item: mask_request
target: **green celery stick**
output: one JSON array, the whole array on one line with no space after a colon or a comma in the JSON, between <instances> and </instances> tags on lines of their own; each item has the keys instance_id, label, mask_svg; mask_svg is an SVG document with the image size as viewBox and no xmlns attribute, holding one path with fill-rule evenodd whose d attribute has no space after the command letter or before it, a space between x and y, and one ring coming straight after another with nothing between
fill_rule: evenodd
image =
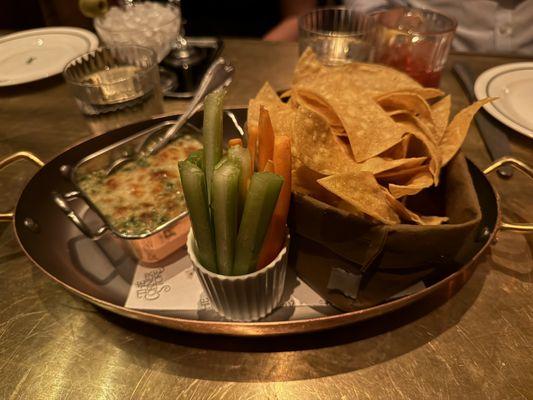
<instances>
[{"instance_id":1,"label":"green celery stick","mask_svg":"<svg viewBox=\"0 0 533 400\"><path fill-rule=\"evenodd\" d=\"M243 211L246 198L248 192L248 188L251 175L251 167L250 169L251 162L249 150L240 146L234 146L229 148L227 157L231 160L240 164L241 168L241 173L239 181L239 204L238 208L239 212L239 216L241 216Z\"/></svg>"},{"instance_id":2,"label":"green celery stick","mask_svg":"<svg viewBox=\"0 0 533 400\"><path fill-rule=\"evenodd\" d=\"M227 156L223 156L215 166L215 170L216 169L223 165L227 162L228 162L228 160Z\"/></svg>"},{"instance_id":3,"label":"green celery stick","mask_svg":"<svg viewBox=\"0 0 533 400\"><path fill-rule=\"evenodd\" d=\"M203 136L204 136L204 168L206 179L208 193L209 205L211 202L211 198L212 180L214 169L216 165L222 157L223 121L223 101L225 94L225 90L219 89L206 96L204 103Z\"/></svg>"},{"instance_id":4,"label":"green celery stick","mask_svg":"<svg viewBox=\"0 0 533 400\"><path fill-rule=\"evenodd\" d=\"M235 246L235 242L238 226L238 208L240 165L226 160L219 162L215 168L213 176L212 199L211 207L213 212L218 272L224 275L231 275L234 260Z\"/></svg>"},{"instance_id":5,"label":"green celery stick","mask_svg":"<svg viewBox=\"0 0 533 400\"><path fill-rule=\"evenodd\" d=\"M192 227L196 241L198 250L197 256L202 266L214 272L217 272L216 259L216 250L213 229L207 197L205 174L198 166L189 161L181 161L178 163L184 195L189 212Z\"/></svg>"},{"instance_id":6,"label":"green celery stick","mask_svg":"<svg viewBox=\"0 0 533 400\"><path fill-rule=\"evenodd\" d=\"M239 275L252 272L256 269L260 251L270 223L283 182L283 177L269 172L256 173L252 176L237 237L233 271L233 275Z\"/></svg>"},{"instance_id":7,"label":"green celery stick","mask_svg":"<svg viewBox=\"0 0 533 400\"><path fill-rule=\"evenodd\" d=\"M193 152L188 155L187 161L191 162L203 170L204 169L203 165L204 153L203 149L201 149Z\"/></svg>"}]
</instances>

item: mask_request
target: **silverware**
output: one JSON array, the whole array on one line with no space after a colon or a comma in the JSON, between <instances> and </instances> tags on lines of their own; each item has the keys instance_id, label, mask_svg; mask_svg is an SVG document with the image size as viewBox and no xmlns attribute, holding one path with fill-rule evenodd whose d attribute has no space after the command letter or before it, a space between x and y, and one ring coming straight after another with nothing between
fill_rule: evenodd
<instances>
[{"instance_id":1,"label":"silverware","mask_svg":"<svg viewBox=\"0 0 533 400\"><path fill-rule=\"evenodd\" d=\"M158 151L174 138L176 134L196 112L200 110L203 104L203 101L208 94L219 88L226 87L231 83L235 68L221 57L214 61L204 76L197 90L195 95L189 104L185 112L180 116L172 127L163 135L154 140L150 134L140 145L132 155L115 160L109 167L106 173L107 176L112 173L123 164L136 158L140 155L146 157Z\"/></svg>"},{"instance_id":2,"label":"silverware","mask_svg":"<svg viewBox=\"0 0 533 400\"><path fill-rule=\"evenodd\" d=\"M511 150L509 140L505 132L500 127L499 128L483 108L474 117L481 136L492 159L497 160L503 157L507 157L511 155ZM477 100L474 90L474 86L475 76L467 65L460 63L456 63L453 67L453 71L456 75L465 90L470 101L473 102ZM499 176L506 179L512 177L513 171L510 166L502 166L497 171Z\"/></svg>"}]
</instances>

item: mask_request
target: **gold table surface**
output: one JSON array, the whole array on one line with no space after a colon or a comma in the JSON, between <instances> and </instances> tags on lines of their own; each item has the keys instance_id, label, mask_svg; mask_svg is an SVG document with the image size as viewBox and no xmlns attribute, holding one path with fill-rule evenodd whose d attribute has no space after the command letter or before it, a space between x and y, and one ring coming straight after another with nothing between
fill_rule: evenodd
<instances>
[{"instance_id":1,"label":"gold table surface","mask_svg":"<svg viewBox=\"0 0 533 400\"><path fill-rule=\"evenodd\" d=\"M14 237L11 224L0 222L0 399L189 399L459 399L533 399L533 237L500 231L497 242L479 262L475 273L467 284L444 304L430 310L400 312L365 323L318 334L264 340L193 335L140 324L100 310L68 293L39 272L22 253ZM60 76L59 76L25 85L0 89L0 158L19 150L29 150L46 160L90 133ZM249 40L226 40L224 55L234 63L237 73L228 95L228 106L242 106L253 96L266 79L277 89L287 89L297 57L296 43L271 43ZM492 175L490 179L501 194L505 218L516 221L533 221L533 185L519 172L509 182ZM14 204L25 181L34 171L26 164L20 163L0 173L0 209ZM474 125L464 145L464 152L482 169L491 161ZM478 72L495 65L518 60L509 58L453 54L449 61L465 61ZM514 133L511 138L513 155L533 165L533 141ZM467 100L453 75L447 70L443 77L442 88L453 95L454 111L466 105ZM170 100L165 102L165 112L171 113L183 109L184 102Z\"/></svg>"}]
</instances>

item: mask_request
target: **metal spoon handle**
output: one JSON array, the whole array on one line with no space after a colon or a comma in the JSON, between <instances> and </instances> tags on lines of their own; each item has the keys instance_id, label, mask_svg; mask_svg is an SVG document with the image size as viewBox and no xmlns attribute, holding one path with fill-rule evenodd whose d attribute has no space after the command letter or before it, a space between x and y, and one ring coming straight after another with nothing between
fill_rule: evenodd
<instances>
[{"instance_id":1,"label":"metal spoon handle","mask_svg":"<svg viewBox=\"0 0 533 400\"><path fill-rule=\"evenodd\" d=\"M228 86L231 82L234 71L234 67L228 62L224 58L220 57L212 64L204 76L197 90L195 95L189 104L185 112L179 117L174 126L169 129L161 138L156 145L147 150L146 155L150 155L156 152L167 144L174 136L185 124L189 120L192 115L200 109L206 96L213 91L219 88Z\"/></svg>"}]
</instances>

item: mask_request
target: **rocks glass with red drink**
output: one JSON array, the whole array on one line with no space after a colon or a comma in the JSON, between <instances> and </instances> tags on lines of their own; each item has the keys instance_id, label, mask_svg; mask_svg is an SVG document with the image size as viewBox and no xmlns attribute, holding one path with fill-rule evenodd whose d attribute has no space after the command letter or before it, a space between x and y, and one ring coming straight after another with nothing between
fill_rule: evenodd
<instances>
[{"instance_id":1,"label":"rocks glass with red drink","mask_svg":"<svg viewBox=\"0 0 533 400\"><path fill-rule=\"evenodd\" d=\"M372 33L373 51L373 62L388 65L405 72L424 86L435 87L439 85L442 70L446 61L457 25L456 21L452 18L429 10L409 8L396 8L382 11L371 14L373 21Z\"/></svg>"}]
</instances>

